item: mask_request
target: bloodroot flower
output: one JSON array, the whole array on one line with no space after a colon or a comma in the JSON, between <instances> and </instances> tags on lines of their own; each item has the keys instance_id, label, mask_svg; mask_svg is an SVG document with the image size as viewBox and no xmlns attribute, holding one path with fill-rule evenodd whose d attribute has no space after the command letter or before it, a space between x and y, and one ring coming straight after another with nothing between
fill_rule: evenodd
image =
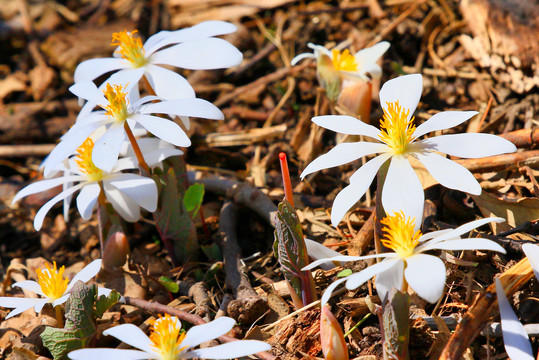
<instances>
[{"instance_id":1,"label":"bloodroot flower","mask_svg":"<svg viewBox=\"0 0 539 360\"><path fill-rule=\"evenodd\" d=\"M445 285L446 273L443 261L439 257L423 253L436 249L447 250L490 250L505 253L504 248L491 240L479 238L470 238L460 239L461 235L490 222L504 222L504 218L487 218L473 221L451 230L443 230L425 234L415 230L415 221L400 212L398 212L381 220L385 234L382 244L395 252L355 257L351 256L337 256L315 261L301 270L309 270L321 264L336 261L354 261L375 258L384 258L384 260L363 270L336 281L329 286L324 293L321 300L322 304L327 303L333 290L342 282L346 282L347 289L355 289L371 278L376 275L375 284L380 297L384 299L389 291L394 287L401 290L406 282L422 298L431 303L436 303L441 296Z\"/></svg>"},{"instance_id":2,"label":"bloodroot flower","mask_svg":"<svg viewBox=\"0 0 539 360\"><path fill-rule=\"evenodd\" d=\"M237 30L236 26L230 23L222 21L206 21L189 28L182 29L175 31L162 31L150 37L143 45L140 39L135 35L137 31L113 33L111 45L118 46L113 58L103 58L87 60L78 65L74 75L75 83L82 81L91 81L108 72L117 71L112 77L116 83L128 83L135 85L144 75L157 95L166 99L186 98L195 96L194 90L184 77L163 66L171 66L193 70L226 68L240 64L242 60L242 55L240 51L228 42L215 36L231 33Z\"/></svg>"},{"instance_id":3,"label":"bloodroot flower","mask_svg":"<svg viewBox=\"0 0 539 360\"><path fill-rule=\"evenodd\" d=\"M332 224L336 227L345 214L365 193L381 166L388 162L388 169L382 191L381 199L383 207L388 215L393 211L402 211L407 214L417 214L421 217L424 200L423 188L407 157L415 157L439 183L446 187L477 195L481 194L481 187L469 170L437 153L439 152L464 158L479 158L517 151L515 145L499 136L477 133L471 133L444 135L418 140L421 136L434 131L451 128L460 124L478 113L474 111L447 111L438 113L416 128L412 114L418 105L422 90L422 75L416 74L398 77L385 83L379 94L384 113L379 129L350 116L331 115L314 117L312 121L322 127L344 134L361 135L374 139L376 142L366 142L342 143L309 164L301 174L301 178L316 171L341 165L371 154L379 154L357 170L350 178L350 184L341 191L335 199L331 215Z\"/></svg>"},{"instance_id":4,"label":"bloodroot flower","mask_svg":"<svg viewBox=\"0 0 539 360\"><path fill-rule=\"evenodd\" d=\"M106 199L110 202L116 212L127 221L134 222L140 218L140 207L152 212L156 210L158 197L157 187L153 179L129 173L124 173L120 171L135 167L137 163L130 161L125 162L119 161L116 166L109 172L102 170L95 166L92 155L94 144L90 137L77 149L77 156L69 160L69 171L65 171L63 176L36 182L29 185L17 193L13 200L13 204L24 197L53 188L59 185L64 185L64 190L49 201L37 212L34 221L34 228L39 231L48 212L55 204L65 199L69 199L76 192L80 190L77 200L77 207L83 219L88 220L91 216L102 190Z\"/></svg>"},{"instance_id":5,"label":"bloodroot flower","mask_svg":"<svg viewBox=\"0 0 539 360\"><path fill-rule=\"evenodd\" d=\"M271 346L264 342L253 340L239 340L208 348L192 349L200 344L217 338L225 334L233 328L235 321L227 317L221 317L209 323L192 327L186 332L182 331L180 322L178 318L167 314L154 321L149 338L141 329L132 324L123 324L109 329L103 332L104 335L110 335L140 350L96 348L92 349L82 349L70 352L67 356L74 360L114 359L118 360L147 359L174 360L195 358L216 359L228 359L250 355L258 352L270 350Z\"/></svg>"},{"instance_id":6,"label":"bloodroot flower","mask_svg":"<svg viewBox=\"0 0 539 360\"><path fill-rule=\"evenodd\" d=\"M0 297L0 307L14 308L6 318L7 319L23 312L33 307L38 314L46 303L50 303L55 307L66 302L70 295L71 290L77 281L87 282L99 272L101 265L101 259L97 259L86 266L69 281L64 275L65 267L62 266L58 269L55 261L52 267L47 263L45 269L37 269L38 281L28 280L17 282L12 286L28 290L42 296L41 298ZM98 288L100 294L108 294L110 290L102 288Z\"/></svg>"}]
</instances>

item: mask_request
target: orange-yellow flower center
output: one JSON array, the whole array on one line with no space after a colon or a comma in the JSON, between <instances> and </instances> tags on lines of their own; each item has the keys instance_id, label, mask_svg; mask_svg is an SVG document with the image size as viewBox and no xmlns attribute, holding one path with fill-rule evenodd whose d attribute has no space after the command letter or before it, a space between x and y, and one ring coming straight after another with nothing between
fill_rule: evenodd
<instances>
[{"instance_id":1,"label":"orange-yellow flower center","mask_svg":"<svg viewBox=\"0 0 539 360\"><path fill-rule=\"evenodd\" d=\"M381 132L379 136L381 141L390 146L395 154L403 154L407 151L408 144L414 140L413 135L415 128L413 123L414 117L407 120L410 110L400 106L398 101L394 102L387 102L387 109L384 110L383 118L380 123Z\"/></svg>"},{"instance_id":2,"label":"orange-yellow flower center","mask_svg":"<svg viewBox=\"0 0 539 360\"><path fill-rule=\"evenodd\" d=\"M186 333L181 331L181 324L177 317L171 317L170 315L166 314L153 322L150 336L151 346L156 352L160 354L160 360L176 360L180 351L183 349L180 346L185 337Z\"/></svg>"},{"instance_id":3,"label":"orange-yellow flower center","mask_svg":"<svg viewBox=\"0 0 539 360\"><path fill-rule=\"evenodd\" d=\"M417 245L422 234L419 230L414 232L415 218L405 217L404 212L398 212L381 220L382 224L386 226L381 229L385 232L384 237L381 241L384 246L396 252L400 258L404 259L414 254L414 250Z\"/></svg>"},{"instance_id":4,"label":"orange-yellow flower center","mask_svg":"<svg viewBox=\"0 0 539 360\"><path fill-rule=\"evenodd\" d=\"M65 279L63 275L65 270L63 265L59 270L54 260L52 270L48 263L46 265L46 269L43 270L39 268L36 270L39 284L44 294L52 301L53 301L63 296L67 288L68 284L68 279Z\"/></svg>"},{"instance_id":5,"label":"orange-yellow flower center","mask_svg":"<svg viewBox=\"0 0 539 360\"><path fill-rule=\"evenodd\" d=\"M88 177L88 181L100 181L103 177L103 171L94 165L92 158L92 154L94 143L91 138L87 138L81 146L77 150L78 155L75 157L75 161L78 167L80 172L84 173Z\"/></svg>"},{"instance_id":6,"label":"orange-yellow flower center","mask_svg":"<svg viewBox=\"0 0 539 360\"><path fill-rule=\"evenodd\" d=\"M107 82L107 87L103 92L106 99L108 100L108 104L102 106L106 111L106 115L115 118L119 122L125 121L128 116L128 105L127 92L123 90L126 88L119 85L111 85Z\"/></svg>"},{"instance_id":7,"label":"orange-yellow flower center","mask_svg":"<svg viewBox=\"0 0 539 360\"><path fill-rule=\"evenodd\" d=\"M113 33L111 46L119 46L119 51L122 57L130 62L136 68L144 66L147 62L145 55L145 51L141 40L137 37L132 36L139 31L136 30L129 32L125 31Z\"/></svg>"},{"instance_id":8,"label":"orange-yellow flower center","mask_svg":"<svg viewBox=\"0 0 539 360\"><path fill-rule=\"evenodd\" d=\"M335 70L340 71L347 71L352 72L357 71L358 67L357 62L354 56L350 53L348 48L341 52L336 49L332 49L332 62Z\"/></svg>"}]
</instances>

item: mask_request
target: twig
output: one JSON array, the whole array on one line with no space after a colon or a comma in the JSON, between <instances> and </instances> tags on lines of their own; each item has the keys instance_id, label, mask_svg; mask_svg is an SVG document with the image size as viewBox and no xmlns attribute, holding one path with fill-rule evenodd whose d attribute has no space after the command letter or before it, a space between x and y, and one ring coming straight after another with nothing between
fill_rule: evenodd
<instances>
[{"instance_id":1,"label":"twig","mask_svg":"<svg viewBox=\"0 0 539 360\"><path fill-rule=\"evenodd\" d=\"M442 360L454 360L461 359L464 352L470 345L490 318L497 315L498 311L495 285L491 284L486 291L477 297L476 300L464 316L446 345L439 359ZM505 272L500 276L500 280L504 288L505 293L510 296L528 281L533 275L533 271L527 258L525 258Z\"/></svg>"},{"instance_id":2,"label":"twig","mask_svg":"<svg viewBox=\"0 0 539 360\"><path fill-rule=\"evenodd\" d=\"M370 47L376 44L382 40L388 35L395 30L397 26L409 16L410 16L412 12L416 10L419 6L426 2L422 0L414 3L405 11L398 17L380 32L374 39L370 41L367 47Z\"/></svg>"},{"instance_id":3,"label":"twig","mask_svg":"<svg viewBox=\"0 0 539 360\"><path fill-rule=\"evenodd\" d=\"M18 157L41 156L48 156L55 146L54 144L37 144L35 145L4 145L0 146L0 157Z\"/></svg>"},{"instance_id":4,"label":"twig","mask_svg":"<svg viewBox=\"0 0 539 360\"><path fill-rule=\"evenodd\" d=\"M192 298L196 305L196 309L195 311L197 315L202 317L206 321L211 321L209 316L210 312L210 307L211 301L206 288L206 284L203 282L198 282L189 288L188 296Z\"/></svg>"},{"instance_id":5,"label":"twig","mask_svg":"<svg viewBox=\"0 0 539 360\"><path fill-rule=\"evenodd\" d=\"M229 315L241 323L252 323L265 313L268 308L268 304L266 300L260 297L252 287L246 274L247 271L240 257L241 251L237 241L236 227L237 219L237 206L230 201L226 201L221 210L219 218L219 226L221 238L220 244L222 249L224 260L224 265L226 276L226 283L229 288L233 290L236 299L231 301L227 307L227 311Z\"/></svg>"},{"instance_id":6,"label":"twig","mask_svg":"<svg viewBox=\"0 0 539 360\"><path fill-rule=\"evenodd\" d=\"M125 304L137 307L146 311L158 314L160 313L164 313L178 317L178 319L183 320L195 325L201 325L207 323L205 320L200 317L172 307L158 303L130 297L125 297ZM265 360L276 360L276 357L266 352L261 352L256 355ZM227 335L223 335L217 338L223 342L229 342L236 341L239 340Z\"/></svg>"},{"instance_id":7,"label":"twig","mask_svg":"<svg viewBox=\"0 0 539 360\"><path fill-rule=\"evenodd\" d=\"M534 128L530 129L523 129L514 131L499 135L500 136L512 142L516 146L520 148L525 148L532 147L539 143L539 128Z\"/></svg>"},{"instance_id":8,"label":"twig","mask_svg":"<svg viewBox=\"0 0 539 360\"><path fill-rule=\"evenodd\" d=\"M188 173L189 183L199 182L204 184L206 190L217 194L226 196L237 204L240 204L254 211L267 221L270 225L275 226L274 215L277 210L276 205L264 194L258 189L245 183L218 176L202 176L202 173L190 171Z\"/></svg>"},{"instance_id":9,"label":"twig","mask_svg":"<svg viewBox=\"0 0 539 360\"><path fill-rule=\"evenodd\" d=\"M505 170L518 169L518 167L527 165L534 167L539 161L539 150L533 150L517 153L505 154L476 159L469 159L457 160L455 161L472 172L484 172Z\"/></svg>"},{"instance_id":10,"label":"twig","mask_svg":"<svg viewBox=\"0 0 539 360\"><path fill-rule=\"evenodd\" d=\"M364 254L369 245L371 244L374 238L374 232L376 212L372 211L370 216L350 242L349 254L353 256L358 256Z\"/></svg>"}]
</instances>

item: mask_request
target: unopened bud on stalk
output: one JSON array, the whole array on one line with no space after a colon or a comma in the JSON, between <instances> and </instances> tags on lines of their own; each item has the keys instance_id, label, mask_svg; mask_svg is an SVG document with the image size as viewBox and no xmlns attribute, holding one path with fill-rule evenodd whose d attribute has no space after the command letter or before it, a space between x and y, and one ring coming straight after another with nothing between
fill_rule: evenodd
<instances>
[{"instance_id":1,"label":"unopened bud on stalk","mask_svg":"<svg viewBox=\"0 0 539 360\"><path fill-rule=\"evenodd\" d=\"M114 232L107 240L103 252L102 263L105 269L110 270L116 267L120 267L124 265L126 261L130 250L128 241L124 233L120 232Z\"/></svg>"},{"instance_id":2,"label":"unopened bud on stalk","mask_svg":"<svg viewBox=\"0 0 539 360\"><path fill-rule=\"evenodd\" d=\"M326 360L348 360L348 350L345 341L343 331L327 305L322 306L320 324L320 335L322 351Z\"/></svg>"}]
</instances>

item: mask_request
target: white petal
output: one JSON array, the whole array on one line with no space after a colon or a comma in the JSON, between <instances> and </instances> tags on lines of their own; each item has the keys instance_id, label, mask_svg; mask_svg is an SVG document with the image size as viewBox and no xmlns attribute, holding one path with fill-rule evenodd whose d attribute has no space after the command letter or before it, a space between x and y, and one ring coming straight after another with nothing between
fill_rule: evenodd
<instances>
[{"instance_id":1,"label":"white petal","mask_svg":"<svg viewBox=\"0 0 539 360\"><path fill-rule=\"evenodd\" d=\"M123 324L108 329L103 332L104 335L108 335L112 336L125 343L133 347L137 348L146 352L152 355L154 352L151 347L151 342L149 338L141 329L136 326L132 324Z\"/></svg>"},{"instance_id":2,"label":"white petal","mask_svg":"<svg viewBox=\"0 0 539 360\"><path fill-rule=\"evenodd\" d=\"M375 279L375 284L377 292L382 302L385 300L390 290L394 288L401 290L403 286L404 274L404 262L400 258L394 260L394 265L387 270L378 274Z\"/></svg>"},{"instance_id":3,"label":"white petal","mask_svg":"<svg viewBox=\"0 0 539 360\"><path fill-rule=\"evenodd\" d=\"M97 201L99 194L101 190L99 184L95 183L90 183L83 188L77 197L76 201L78 210L84 220L88 220L91 218L93 210Z\"/></svg>"},{"instance_id":4,"label":"white petal","mask_svg":"<svg viewBox=\"0 0 539 360\"><path fill-rule=\"evenodd\" d=\"M406 267L404 271L405 278L413 290L422 298L431 303L436 303L442 295L445 285L446 276L444 264L442 260L434 256L423 254L416 254L406 259Z\"/></svg>"},{"instance_id":5,"label":"white petal","mask_svg":"<svg viewBox=\"0 0 539 360\"><path fill-rule=\"evenodd\" d=\"M329 258L342 255L336 251L332 250L325 246L315 241L308 239L304 239L307 250L308 255L315 260ZM337 266L333 263L324 263L326 264L321 264L321 269L328 270Z\"/></svg>"},{"instance_id":6,"label":"white petal","mask_svg":"<svg viewBox=\"0 0 539 360\"><path fill-rule=\"evenodd\" d=\"M539 246L532 244L522 244L522 249L527 257L534 271L536 278L539 279Z\"/></svg>"},{"instance_id":7,"label":"white petal","mask_svg":"<svg viewBox=\"0 0 539 360\"><path fill-rule=\"evenodd\" d=\"M76 274L67 286L66 293L70 292L70 291L77 281L82 281L85 283L97 275L101 268L101 263L102 263L101 259L96 259L84 267L81 271Z\"/></svg>"},{"instance_id":8,"label":"white petal","mask_svg":"<svg viewBox=\"0 0 539 360\"><path fill-rule=\"evenodd\" d=\"M190 351L185 354L186 358L220 359L224 359L237 358L257 353L258 352L271 350L271 345L261 341L253 340L239 340L208 348L204 348Z\"/></svg>"},{"instance_id":9,"label":"white petal","mask_svg":"<svg viewBox=\"0 0 539 360\"><path fill-rule=\"evenodd\" d=\"M74 75L74 82L77 83L81 81L91 81L104 74L113 71L125 68L129 65L125 59L109 58L98 58L84 61L79 64L75 70Z\"/></svg>"},{"instance_id":10,"label":"white petal","mask_svg":"<svg viewBox=\"0 0 539 360\"><path fill-rule=\"evenodd\" d=\"M522 324L521 324L509 303L499 278L495 278L495 283L500 313L502 332L505 350L510 359L515 360L534 360L533 354L528 335Z\"/></svg>"},{"instance_id":11,"label":"white petal","mask_svg":"<svg viewBox=\"0 0 539 360\"><path fill-rule=\"evenodd\" d=\"M40 295L45 296L45 295L42 290L40 285L35 281L29 280L23 280L25 281L20 281L13 284L12 287L18 287L22 289L28 290Z\"/></svg>"},{"instance_id":12,"label":"white petal","mask_svg":"<svg viewBox=\"0 0 539 360\"><path fill-rule=\"evenodd\" d=\"M323 294L321 298L321 307L325 306L331 297L334 290L342 283L348 280L348 277L344 277L344 278L336 280L327 287Z\"/></svg>"},{"instance_id":13,"label":"white petal","mask_svg":"<svg viewBox=\"0 0 539 360\"><path fill-rule=\"evenodd\" d=\"M195 98L195 93L192 87L184 77L170 70L154 65L148 65L147 68L146 75L147 79L157 95L165 99Z\"/></svg>"},{"instance_id":14,"label":"white petal","mask_svg":"<svg viewBox=\"0 0 539 360\"><path fill-rule=\"evenodd\" d=\"M379 169L388 159L392 155L388 154L382 154L366 163L353 174L350 179L350 184L338 193L333 203L331 214L331 219L333 226L337 226L347 212L355 203L361 199L371 184Z\"/></svg>"},{"instance_id":15,"label":"white petal","mask_svg":"<svg viewBox=\"0 0 539 360\"><path fill-rule=\"evenodd\" d=\"M205 21L191 27L174 31L162 31L150 37L144 45L147 55L152 53L159 48L172 44L201 39L214 36L225 35L237 31L237 27L229 22L221 21L217 21Z\"/></svg>"},{"instance_id":16,"label":"white petal","mask_svg":"<svg viewBox=\"0 0 539 360\"><path fill-rule=\"evenodd\" d=\"M456 126L466 121L479 113L475 111L444 111L434 115L425 122L417 127L413 135L415 139L423 135L434 131L448 129Z\"/></svg>"},{"instance_id":17,"label":"white petal","mask_svg":"<svg viewBox=\"0 0 539 360\"><path fill-rule=\"evenodd\" d=\"M14 316L35 306L35 304L40 302L45 299L32 298L10 297L0 297L0 307L11 308L16 309L9 314L6 319L10 317ZM16 313L12 313L15 311L17 311Z\"/></svg>"},{"instance_id":18,"label":"white petal","mask_svg":"<svg viewBox=\"0 0 539 360\"><path fill-rule=\"evenodd\" d=\"M343 115L325 115L323 116L317 116L312 118L312 121L316 124L327 129L340 133L354 135L364 135L378 140L380 132L376 127L369 125L354 117Z\"/></svg>"},{"instance_id":19,"label":"white petal","mask_svg":"<svg viewBox=\"0 0 539 360\"><path fill-rule=\"evenodd\" d=\"M119 190L112 186L106 181L103 182L105 195L107 199L111 204L116 212L124 219L129 222L136 222L140 217L140 208L135 201L134 201L128 196Z\"/></svg>"},{"instance_id":20,"label":"white petal","mask_svg":"<svg viewBox=\"0 0 539 360\"><path fill-rule=\"evenodd\" d=\"M393 256L386 253L381 254L377 254L361 256L354 256L340 255L332 257L320 259L313 262L306 266L301 269L303 271L310 270L324 263L335 262L343 262L363 260L375 258L386 257L391 257Z\"/></svg>"},{"instance_id":21,"label":"white petal","mask_svg":"<svg viewBox=\"0 0 539 360\"><path fill-rule=\"evenodd\" d=\"M134 69L130 68L119 71L111 75L104 83L100 85L100 89L103 90L105 89L107 83L125 86L127 91L129 92L133 89L138 88L137 84L147 70L148 69L148 65L146 66Z\"/></svg>"},{"instance_id":22,"label":"white petal","mask_svg":"<svg viewBox=\"0 0 539 360\"><path fill-rule=\"evenodd\" d=\"M357 288L370 279L374 276L378 274L382 273L386 271L394 271L394 267L395 263L401 261L398 259L390 259L374 264L357 273L350 275L347 279L346 288L350 290Z\"/></svg>"},{"instance_id":23,"label":"white petal","mask_svg":"<svg viewBox=\"0 0 539 360\"><path fill-rule=\"evenodd\" d=\"M295 66L298 62L306 58L315 58L315 55L312 53L301 53L303 54L299 54L293 58L291 62L291 66Z\"/></svg>"},{"instance_id":24,"label":"white petal","mask_svg":"<svg viewBox=\"0 0 539 360\"><path fill-rule=\"evenodd\" d=\"M379 78L381 74L381 68L375 63L380 59L390 46L389 42L384 41L374 45L371 47L363 49L356 53L354 56L355 57L359 67L359 71L362 73L370 73L374 78Z\"/></svg>"},{"instance_id":25,"label":"white petal","mask_svg":"<svg viewBox=\"0 0 539 360\"><path fill-rule=\"evenodd\" d=\"M407 159L403 156L396 155L392 157L383 188L382 193L382 204L387 215L402 211L406 216L415 218L415 225L416 231L420 226L422 221L424 201L424 193L421 183Z\"/></svg>"},{"instance_id":26,"label":"white petal","mask_svg":"<svg viewBox=\"0 0 539 360\"><path fill-rule=\"evenodd\" d=\"M368 81L370 79L364 75L366 74L370 74L372 78L378 79L381 77L382 71L381 67L378 64L374 63L368 63L359 66L358 72L355 73L356 76L363 79Z\"/></svg>"},{"instance_id":27,"label":"white petal","mask_svg":"<svg viewBox=\"0 0 539 360\"><path fill-rule=\"evenodd\" d=\"M420 236L419 241L421 243L426 241L453 231L453 229L445 229L443 230L439 230L424 234ZM456 239L459 238L458 236L454 238Z\"/></svg>"},{"instance_id":28,"label":"white petal","mask_svg":"<svg viewBox=\"0 0 539 360\"><path fill-rule=\"evenodd\" d=\"M101 359L132 360L155 359L159 359L158 355L136 350L122 349L96 348L89 348L87 349L81 349L72 351L68 353L68 357L73 360L92 360Z\"/></svg>"},{"instance_id":29,"label":"white petal","mask_svg":"<svg viewBox=\"0 0 539 360\"><path fill-rule=\"evenodd\" d=\"M400 106L410 111L408 119L412 116L419 102L421 96L423 84L422 83L422 76L419 74L412 74L398 77L385 82L380 91L379 95L380 99L380 103L385 112L387 111L387 103L390 103L398 101Z\"/></svg>"},{"instance_id":30,"label":"white petal","mask_svg":"<svg viewBox=\"0 0 539 360\"><path fill-rule=\"evenodd\" d=\"M454 239L474 229L486 224L490 222L494 222L499 223L506 221L505 219L497 217L491 217L489 218L485 218L466 223L454 229L435 238L430 241L437 241L435 242L444 241L450 239Z\"/></svg>"},{"instance_id":31,"label":"white petal","mask_svg":"<svg viewBox=\"0 0 539 360\"><path fill-rule=\"evenodd\" d=\"M109 103L102 93L92 81L80 81L71 86L69 89L73 94L88 101L92 103L98 104L103 106Z\"/></svg>"},{"instance_id":32,"label":"white petal","mask_svg":"<svg viewBox=\"0 0 539 360\"><path fill-rule=\"evenodd\" d=\"M23 302L7 315L5 319L7 319L17 315L33 307L34 307L34 312L39 313L43 307L48 301L48 299L38 298L40 299L25 299L23 300L28 300L30 301L25 301Z\"/></svg>"},{"instance_id":33,"label":"white petal","mask_svg":"<svg viewBox=\"0 0 539 360\"><path fill-rule=\"evenodd\" d=\"M479 158L501 154L515 152L517 148L514 144L507 140L496 135L477 133L466 133L460 134L443 135L423 140L417 143L428 149L463 158Z\"/></svg>"},{"instance_id":34,"label":"white petal","mask_svg":"<svg viewBox=\"0 0 539 360\"><path fill-rule=\"evenodd\" d=\"M76 175L70 175L72 176L61 177L50 179L38 181L27 186L18 192L13 199L12 204L27 196L33 194L45 191L66 183L83 180L83 177Z\"/></svg>"},{"instance_id":35,"label":"white petal","mask_svg":"<svg viewBox=\"0 0 539 360\"><path fill-rule=\"evenodd\" d=\"M52 306L54 307L58 305L60 305L66 302L70 296L71 294L70 292L57 299L52 302Z\"/></svg>"},{"instance_id":36,"label":"white petal","mask_svg":"<svg viewBox=\"0 0 539 360\"><path fill-rule=\"evenodd\" d=\"M136 115L132 118L141 125L149 132L159 138L177 146L187 147L191 145L191 141L179 125L168 119L158 117L149 115Z\"/></svg>"},{"instance_id":37,"label":"white petal","mask_svg":"<svg viewBox=\"0 0 539 360\"><path fill-rule=\"evenodd\" d=\"M327 153L320 156L311 162L303 171L300 176L301 180L307 175L320 170L342 165L367 155L375 153L382 152L387 149L387 145L378 143L360 142L356 142L352 143L342 143L337 145Z\"/></svg>"},{"instance_id":38,"label":"white petal","mask_svg":"<svg viewBox=\"0 0 539 360\"><path fill-rule=\"evenodd\" d=\"M122 144L126 136L124 127L122 123L115 123L107 130L108 131L95 142L92 153L92 160L95 165L106 172L110 172L114 166L118 158Z\"/></svg>"},{"instance_id":39,"label":"white petal","mask_svg":"<svg viewBox=\"0 0 539 360\"><path fill-rule=\"evenodd\" d=\"M490 250L499 252L505 254L506 252L504 248L495 242L491 240L480 238L465 238L467 239L445 240L447 241L438 242L435 244L426 243L419 251L425 251L433 249L450 250Z\"/></svg>"},{"instance_id":40,"label":"white petal","mask_svg":"<svg viewBox=\"0 0 539 360\"><path fill-rule=\"evenodd\" d=\"M190 348L198 345L204 342L212 340L217 338L225 334L233 328L235 324L235 320L231 318L223 316L216 319L209 323L200 325L194 326L188 330L184 339L181 344L182 347L187 346Z\"/></svg>"},{"instance_id":41,"label":"white petal","mask_svg":"<svg viewBox=\"0 0 539 360\"><path fill-rule=\"evenodd\" d=\"M180 116L187 116L204 118L208 119L223 120L225 115L214 105L208 101L197 98L187 98L185 99L178 99L154 103L144 106L141 112L145 114L154 113L168 114Z\"/></svg>"},{"instance_id":42,"label":"white petal","mask_svg":"<svg viewBox=\"0 0 539 360\"><path fill-rule=\"evenodd\" d=\"M61 201L74 193L84 186L86 184L79 184L62 192L43 205L40 209L36 214L34 220L34 228L38 231L41 229L44 219L49 210L57 203Z\"/></svg>"},{"instance_id":43,"label":"white petal","mask_svg":"<svg viewBox=\"0 0 539 360\"><path fill-rule=\"evenodd\" d=\"M232 67L240 64L243 58L242 54L238 49L228 42L219 38L207 38L194 41L184 42L153 54L151 61L154 64L162 64L175 66L180 68L196 70L203 69L216 69Z\"/></svg>"},{"instance_id":44,"label":"white petal","mask_svg":"<svg viewBox=\"0 0 539 360\"><path fill-rule=\"evenodd\" d=\"M107 181L107 183L119 190L131 198L139 205L148 211L153 212L156 210L158 197L157 191L157 187L153 179L133 174L120 174Z\"/></svg>"},{"instance_id":45,"label":"white petal","mask_svg":"<svg viewBox=\"0 0 539 360\"><path fill-rule=\"evenodd\" d=\"M426 168L429 173L442 185L448 188L466 192L475 195L480 195L482 190L480 185L471 172L461 165L455 162L433 152L429 152L425 154L421 153L415 153L414 155Z\"/></svg>"},{"instance_id":46,"label":"white petal","mask_svg":"<svg viewBox=\"0 0 539 360\"><path fill-rule=\"evenodd\" d=\"M78 147L98 128L103 125L100 123L89 123L91 124L84 125L72 132L67 136L63 137L62 141L55 147L44 162L44 176L49 177L52 172L56 171L56 167L75 152Z\"/></svg>"}]
</instances>

